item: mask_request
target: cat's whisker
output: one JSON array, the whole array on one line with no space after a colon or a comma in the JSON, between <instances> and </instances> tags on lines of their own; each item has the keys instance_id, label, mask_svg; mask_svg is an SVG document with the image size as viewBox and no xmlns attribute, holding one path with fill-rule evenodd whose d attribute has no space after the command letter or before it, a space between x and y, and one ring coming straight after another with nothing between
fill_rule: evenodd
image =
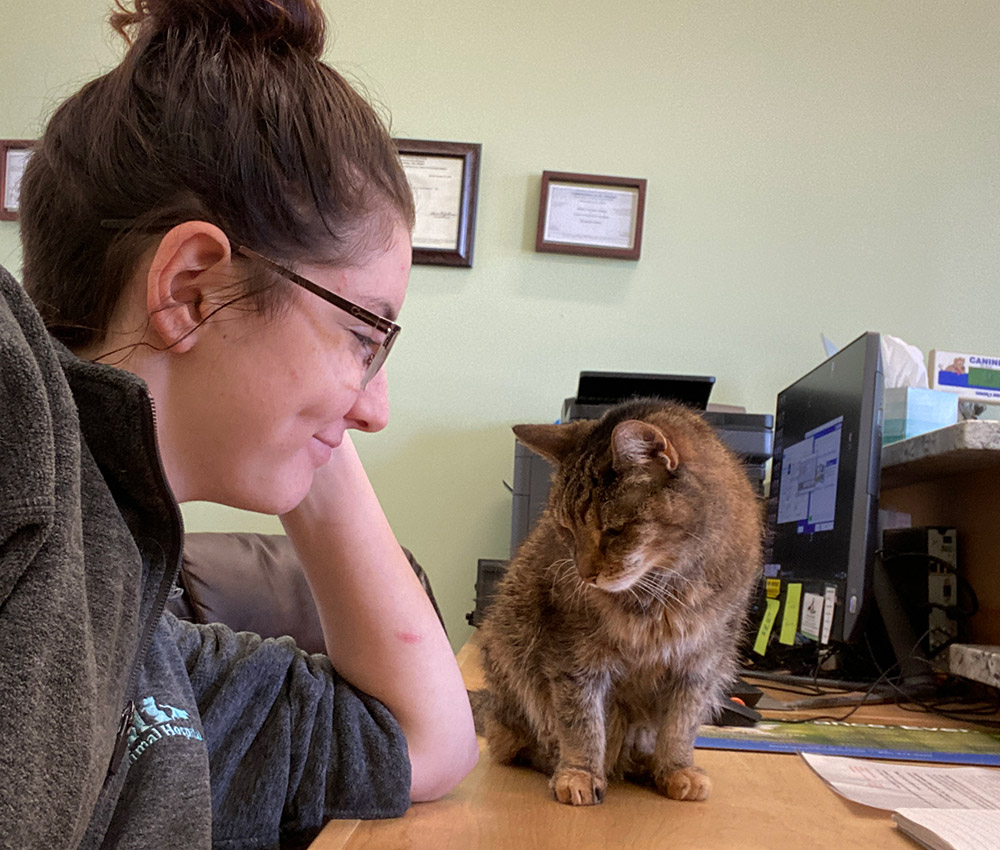
<instances>
[{"instance_id":1,"label":"cat's whisker","mask_svg":"<svg viewBox=\"0 0 1000 850\"><path fill-rule=\"evenodd\" d=\"M578 581L571 581L569 591L569 601L572 606L576 607L581 597L581 589Z\"/></svg>"},{"instance_id":2,"label":"cat's whisker","mask_svg":"<svg viewBox=\"0 0 1000 850\"><path fill-rule=\"evenodd\" d=\"M668 567L662 567L661 572L667 581L676 581L691 584L697 583L694 578L679 571L672 565Z\"/></svg>"},{"instance_id":3,"label":"cat's whisker","mask_svg":"<svg viewBox=\"0 0 1000 850\"><path fill-rule=\"evenodd\" d=\"M670 602L671 601L677 606L683 609L693 611L695 607L687 601L683 599L678 595L673 593L669 593Z\"/></svg>"},{"instance_id":4,"label":"cat's whisker","mask_svg":"<svg viewBox=\"0 0 1000 850\"><path fill-rule=\"evenodd\" d=\"M633 587L643 592L665 606L671 603L686 610L693 610L691 604L682 598L679 593L661 580L657 580L654 574L646 573L639 578Z\"/></svg>"},{"instance_id":5,"label":"cat's whisker","mask_svg":"<svg viewBox=\"0 0 1000 850\"><path fill-rule=\"evenodd\" d=\"M557 584L561 584L569 588L570 598L579 592L580 577L576 570L576 562L571 558L564 558L556 562L559 565L555 575L552 580L552 586L554 589Z\"/></svg>"},{"instance_id":6,"label":"cat's whisker","mask_svg":"<svg viewBox=\"0 0 1000 850\"><path fill-rule=\"evenodd\" d=\"M644 574L639 576L633 585L635 587L653 587L657 584L654 582L649 574Z\"/></svg>"},{"instance_id":7,"label":"cat's whisker","mask_svg":"<svg viewBox=\"0 0 1000 850\"><path fill-rule=\"evenodd\" d=\"M558 574L566 565L574 563L571 558L564 558L553 561L548 568Z\"/></svg>"},{"instance_id":8,"label":"cat's whisker","mask_svg":"<svg viewBox=\"0 0 1000 850\"><path fill-rule=\"evenodd\" d=\"M641 576L637 582L640 586L652 589L658 588L662 588L667 586L666 582L662 580L662 576L659 576L652 573L646 573Z\"/></svg>"},{"instance_id":9,"label":"cat's whisker","mask_svg":"<svg viewBox=\"0 0 1000 850\"><path fill-rule=\"evenodd\" d=\"M662 605L666 604L666 598L664 597L662 588L647 584L641 583L637 583L634 587L637 594L641 593Z\"/></svg>"},{"instance_id":10,"label":"cat's whisker","mask_svg":"<svg viewBox=\"0 0 1000 850\"><path fill-rule=\"evenodd\" d=\"M679 589L678 585L682 584L688 587L692 587L696 588L700 586L699 582L688 576L683 575L672 570L668 571L658 567L654 573L648 573L647 576L652 580L656 580L656 586L666 589L679 601Z\"/></svg>"},{"instance_id":11,"label":"cat's whisker","mask_svg":"<svg viewBox=\"0 0 1000 850\"><path fill-rule=\"evenodd\" d=\"M551 588L554 593L557 585L561 583L568 583L572 592L574 588L573 579L573 569L574 561L570 558L562 558L552 562L549 567L553 575L551 584Z\"/></svg>"},{"instance_id":12,"label":"cat's whisker","mask_svg":"<svg viewBox=\"0 0 1000 850\"><path fill-rule=\"evenodd\" d=\"M560 570L558 577L562 579L568 586L569 590L568 601L571 607L576 608L581 606L584 600L585 595L589 589L589 585L581 580L575 569L575 562L571 559L565 559L562 563L564 568ZM554 579L553 589L556 583Z\"/></svg>"},{"instance_id":13,"label":"cat's whisker","mask_svg":"<svg viewBox=\"0 0 1000 850\"><path fill-rule=\"evenodd\" d=\"M647 592L642 596L636 594L644 608L648 609L650 606L654 605L661 607L666 604L661 598L654 594Z\"/></svg>"},{"instance_id":14,"label":"cat's whisker","mask_svg":"<svg viewBox=\"0 0 1000 850\"><path fill-rule=\"evenodd\" d=\"M647 576L642 576L632 587L638 590L642 590L648 593L653 593L656 589L656 585L645 577Z\"/></svg>"},{"instance_id":15,"label":"cat's whisker","mask_svg":"<svg viewBox=\"0 0 1000 850\"><path fill-rule=\"evenodd\" d=\"M656 593L662 597L668 599L679 600L680 596L671 576L667 576L660 574L655 577L648 574L643 577L647 579L645 586L652 592Z\"/></svg>"},{"instance_id":16,"label":"cat's whisker","mask_svg":"<svg viewBox=\"0 0 1000 850\"><path fill-rule=\"evenodd\" d=\"M650 568L650 574L655 574L662 580L668 583L683 582L690 584L697 584L698 580L679 571L676 564L672 564L655 563Z\"/></svg>"}]
</instances>

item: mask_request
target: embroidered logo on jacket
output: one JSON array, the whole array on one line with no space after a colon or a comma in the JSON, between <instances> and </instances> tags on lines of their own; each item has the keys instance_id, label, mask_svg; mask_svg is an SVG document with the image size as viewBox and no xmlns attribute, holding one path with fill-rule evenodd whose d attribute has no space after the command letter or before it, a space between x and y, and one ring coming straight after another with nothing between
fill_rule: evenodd
<instances>
[{"instance_id":1,"label":"embroidered logo on jacket","mask_svg":"<svg viewBox=\"0 0 1000 850\"><path fill-rule=\"evenodd\" d=\"M130 764L134 764L142 754L159 741L166 738L181 737L191 740L203 741L203 735L190 724L190 714L185 710L165 704L158 704L153 697L145 697L136 707L133 714L133 724L128 737L128 747Z\"/></svg>"}]
</instances>

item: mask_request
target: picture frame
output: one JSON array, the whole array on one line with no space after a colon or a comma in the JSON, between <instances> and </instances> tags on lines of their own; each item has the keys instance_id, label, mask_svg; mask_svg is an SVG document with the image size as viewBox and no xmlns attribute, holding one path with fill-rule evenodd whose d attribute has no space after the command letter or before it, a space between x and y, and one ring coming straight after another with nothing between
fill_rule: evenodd
<instances>
[{"instance_id":1,"label":"picture frame","mask_svg":"<svg viewBox=\"0 0 1000 850\"><path fill-rule=\"evenodd\" d=\"M21 178L26 163L31 154L34 141L28 140L14 140L2 139L0 143L0 220L13 221L18 219L20 184Z\"/></svg>"},{"instance_id":2,"label":"picture frame","mask_svg":"<svg viewBox=\"0 0 1000 850\"><path fill-rule=\"evenodd\" d=\"M544 171L542 177L535 251L638 261L640 257L647 181L643 178L635 178L551 171Z\"/></svg>"},{"instance_id":3,"label":"picture frame","mask_svg":"<svg viewBox=\"0 0 1000 850\"><path fill-rule=\"evenodd\" d=\"M413 263L462 267L472 267L478 193L481 143L470 143L406 139L394 139L415 200L416 220L413 235Z\"/></svg>"}]
</instances>

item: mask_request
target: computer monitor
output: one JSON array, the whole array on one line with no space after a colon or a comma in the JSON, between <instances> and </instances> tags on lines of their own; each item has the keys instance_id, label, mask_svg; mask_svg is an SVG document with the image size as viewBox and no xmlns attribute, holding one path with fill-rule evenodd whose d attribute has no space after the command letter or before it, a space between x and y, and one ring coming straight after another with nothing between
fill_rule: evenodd
<instances>
[{"instance_id":1,"label":"computer monitor","mask_svg":"<svg viewBox=\"0 0 1000 850\"><path fill-rule=\"evenodd\" d=\"M817 645L860 642L873 609L873 568L877 546L882 426L883 375L879 333L867 332L777 394L772 469L768 505L767 575L780 580L782 612L778 624L799 596L794 631L815 637Z\"/></svg>"}]
</instances>

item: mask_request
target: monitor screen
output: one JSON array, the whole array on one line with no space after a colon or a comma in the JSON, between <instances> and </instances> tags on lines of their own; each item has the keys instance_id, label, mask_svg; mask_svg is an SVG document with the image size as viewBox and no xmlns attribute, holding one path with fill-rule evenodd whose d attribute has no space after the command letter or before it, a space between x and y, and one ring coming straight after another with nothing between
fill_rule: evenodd
<instances>
[{"instance_id":1,"label":"monitor screen","mask_svg":"<svg viewBox=\"0 0 1000 850\"><path fill-rule=\"evenodd\" d=\"M877 536L880 472L883 381L878 333L865 333L777 395L773 459L768 506L767 574L780 580L782 606L798 605L796 631L820 643L858 641L864 628L863 619L872 597L872 574Z\"/></svg>"}]
</instances>

